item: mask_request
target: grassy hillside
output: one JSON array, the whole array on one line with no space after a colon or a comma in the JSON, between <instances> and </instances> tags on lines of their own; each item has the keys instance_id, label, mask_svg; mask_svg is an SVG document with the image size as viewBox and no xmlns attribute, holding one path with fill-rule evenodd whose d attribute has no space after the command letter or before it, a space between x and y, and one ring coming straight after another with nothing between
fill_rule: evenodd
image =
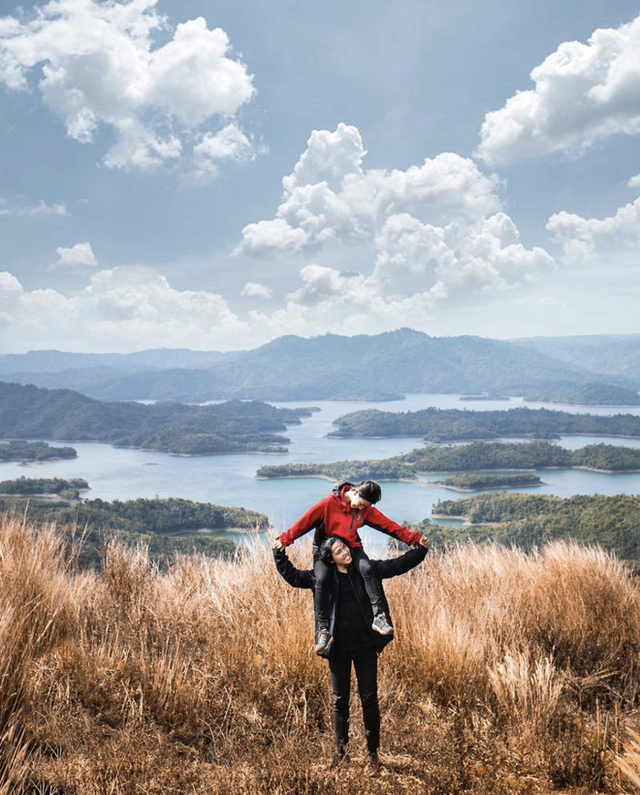
<instances>
[{"instance_id":1,"label":"grassy hillside","mask_svg":"<svg viewBox=\"0 0 640 795\"><path fill-rule=\"evenodd\" d=\"M162 574L148 564L147 554L113 545L106 551L104 573L79 573L63 557L61 540L52 529L37 531L5 519L0 522L0 753L0 794L19 792L133 795L319 795L330 791L342 795L502 793L624 792L632 786L618 765L637 775L639 757L629 732L640 728L637 707L640 684L640 597L636 583L622 565L600 551L556 543L530 555L495 547L462 547L445 556L434 554L416 571L387 584L398 635L381 657L379 686L383 719L381 776L373 779L364 771L364 740L359 709L352 717L351 764L335 773L327 769L333 746L327 664L313 654L311 596L288 587L276 574L269 551L262 547L235 562L184 557ZM297 566L308 564L309 549L295 549Z\"/></svg>"}]
</instances>

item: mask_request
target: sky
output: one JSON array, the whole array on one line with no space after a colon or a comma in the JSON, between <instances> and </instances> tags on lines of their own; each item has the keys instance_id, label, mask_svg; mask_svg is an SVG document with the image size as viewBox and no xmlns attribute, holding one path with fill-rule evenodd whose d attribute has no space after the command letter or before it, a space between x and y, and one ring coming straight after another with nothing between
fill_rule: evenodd
<instances>
[{"instance_id":1,"label":"sky","mask_svg":"<svg viewBox=\"0 0 640 795\"><path fill-rule=\"evenodd\" d=\"M494 338L639 333L640 169L640 2L469 0L358 0L311 3L304 0L53 0L49 3L0 1L0 354L43 349L126 352L160 347L223 351L254 348L282 335L373 334L409 326L437 337L470 334Z\"/></svg>"}]
</instances>

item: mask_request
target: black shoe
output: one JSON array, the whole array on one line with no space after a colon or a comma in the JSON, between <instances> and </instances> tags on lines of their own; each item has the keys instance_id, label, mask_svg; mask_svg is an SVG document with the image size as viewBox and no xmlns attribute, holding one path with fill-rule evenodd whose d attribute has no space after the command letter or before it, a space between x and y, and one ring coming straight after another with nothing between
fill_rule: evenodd
<instances>
[{"instance_id":1,"label":"black shoe","mask_svg":"<svg viewBox=\"0 0 640 795\"><path fill-rule=\"evenodd\" d=\"M379 775L380 771L380 765L379 758L377 752L368 752L367 768L371 776L375 776Z\"/></svg>"},{"instance_id":2,"label":"black shoe","mask_svg":"<svg viewBox=\"0 0 640 795\"><path fill-rule=\"evenodd\" d=\"M315 650L317 654L322 654L326 652L331 648L334 639L330 634L327 628L322 627L317 630L316 637Z\"/></svg>"},{"instance_id":3,"label":"black shoe","mask_svg":"<svg viewBox=\"0 0 640 795\"><path fill-rule=\"evenodd\" d=\"M383 612L378 612L374 617L372 625L372 629L382 635L386 636L393 635L394 631L393 627L390 623L385 613Z\"/></svg>"}]
</instances>

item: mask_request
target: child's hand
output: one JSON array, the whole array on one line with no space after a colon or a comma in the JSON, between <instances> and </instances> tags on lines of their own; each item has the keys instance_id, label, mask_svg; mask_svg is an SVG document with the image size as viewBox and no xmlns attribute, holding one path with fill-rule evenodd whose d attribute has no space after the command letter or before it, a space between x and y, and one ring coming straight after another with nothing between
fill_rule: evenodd
<instances>
[{"instance_id":1,"label":"child's hand","mask_svg":"<svg viewBox=\"0 0 640 795\"><path fill-rule=\"evenodd\" d=\"M430 542L427 536L421 536L419 540L418 544L428 549L430 545Z\"/></svg>"},{"instance_id":2,"label":"child's hand","mask_svg":"<svg viewBox=\"0 0 640 795\"><path fill-rule=\"evenodd\" d=\"M272 544L272 548L275 550L280 551L284 550L284 546L282 542L279 537L277 537L273 540Z\"/></svg>"}]
</instances>

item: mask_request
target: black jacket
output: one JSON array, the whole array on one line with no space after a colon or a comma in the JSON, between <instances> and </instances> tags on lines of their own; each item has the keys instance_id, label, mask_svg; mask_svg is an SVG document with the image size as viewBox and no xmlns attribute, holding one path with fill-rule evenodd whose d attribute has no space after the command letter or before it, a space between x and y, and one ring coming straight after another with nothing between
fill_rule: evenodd
<instances>
[{"instance_id":1,"label":"black jacket","mask_svg":"<svg viewBox=\"0 0 640 795\"><path fill-rule=\"evenodd\" d=\"M371 565L379 579L383 580L406 573L425 560L428 549L419 544L397 558L386 560L370 560ZM300 570L294 567L284 550L272 550L277 570L287 583L293 587L311 589L315 594L315 576L313 570ZM365 589L364 580L351 564L347 569L367 626L371 627L373 620L373 612L370 600ZM334 566L331 581L332 609L329 627L329 632L333 634L339 598L339 586L337 572ZM378 654L392 640L393 636L384 636L370 630ZM389 607L381 585L384 609L391 623ZM329 651L321 655L332 659L335 649L335 643Z\"/></svg>"}]
</instances>

